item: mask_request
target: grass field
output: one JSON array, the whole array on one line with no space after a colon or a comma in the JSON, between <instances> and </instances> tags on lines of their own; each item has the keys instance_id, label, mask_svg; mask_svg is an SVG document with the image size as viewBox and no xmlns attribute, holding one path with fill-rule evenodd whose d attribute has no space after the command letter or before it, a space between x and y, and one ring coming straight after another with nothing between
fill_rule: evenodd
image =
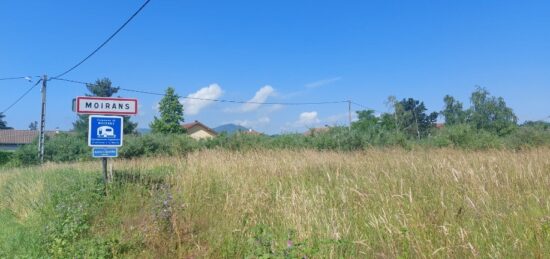
<instances>
[{"instance_id":1,"label":"grass field","mask_svg":"<svg viewBox=\"0 0 550 259\"><path fill-rule=\"evenodd\" d=\"M186 157L150 158L112 162L114 179L105 196L98 161L75 164L49 164L40 168L10 169L0 173L0 257L63 257L218 258L381 258L462 258L466 257L517 258L550 258L550 148L518 151L464 151L448 149L415 150L377 149L361 152L290 151L286 150L235 152L220 150L210 150L191 153Z\"/></svg>"}]
</instances>

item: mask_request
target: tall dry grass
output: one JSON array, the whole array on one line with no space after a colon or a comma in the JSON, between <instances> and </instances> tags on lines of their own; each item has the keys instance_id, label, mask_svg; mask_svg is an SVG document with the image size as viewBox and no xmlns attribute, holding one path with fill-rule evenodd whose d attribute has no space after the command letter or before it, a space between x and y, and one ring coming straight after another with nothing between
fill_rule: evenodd
<instances>
[{"instance_id":1,"label":"tall dry grass","mask_svg":"<svg viewBox=\"0 0 550 259\"><path fill-rule=\"evenodd\" d=\"M358 256L395 257L400 256L423 257L546 257L550 255L550 154L548 149L536 149L525 151L488 151L472 152L452 150L439 150L409 151L388 149L349 153L306 151L260 151L248 152L204 151L191 154L186 158L162 158L117 162L116 167L137 171L162 167L169 172L167 178L176 203L173 220L182 233L178 237L184 252L212 256L244 256L255 226L264 225L272 234L273 250L286 247L288 233L294 232L293 241L316 247L316 252L323 257Z\"/></svg>"},{"instance_id":2,"label":"tall dry grass","mask_svg":"<svg viewBox=\"0 0 550 259\"><path fill-rule=\"evenodd\" d=\"M379 149L360 152L336 152L273 150L234 152L222 150L208 150L192 153L185 157L151 158L113 162L114 170L128 175L140 175L162 180L154 186L148 185L146 192L132 191L132 195L118 196L106 204L104 214L93 222L95 232L102 235L115 231L128 238L139 238L143 244L134 255L148 257L257 257L264 255L293 257L306 255L310 258L352 258L437 257L546 258L550 256L550 148L519 151L504 150L492 151L465 151L446 149L409 151L397 149ZM95 170L99 163L50 165L42 174L68 167L84 171ZM39 183L31 187L21 187L20 194L29 199L41 188ZM17 207L20 202L14 200L0 203L0 208L12 207L23 215L29 212ZM0 185L10 177L23 177L24 171L0 174ZM137 183L127 177L113 183L113 189ZM159 213L154 210L169 211L166 217L167 228L160 227ZM119 220L108 221L114 214Z\"/></svg>"}]
</instances>

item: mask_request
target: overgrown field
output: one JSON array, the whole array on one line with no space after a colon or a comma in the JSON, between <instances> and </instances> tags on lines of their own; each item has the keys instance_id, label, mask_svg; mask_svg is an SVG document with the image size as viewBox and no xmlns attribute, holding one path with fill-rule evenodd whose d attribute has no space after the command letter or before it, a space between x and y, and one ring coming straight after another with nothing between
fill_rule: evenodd
<instances>
[{"instance_id":1,"label":"overgrown field","mask_svg":"<svg viewBox=\"0 0 550 259\"><path fill-rule=\"evenodd\" d=\"M368 258L421 257L454 258L475 257L550 258L550 148L525 150L465 151L449 149L414 150L390 149L375 149L358 152L346 152L301 150L261 150L251 151L206 150L190 153L185 157L144 158L137 160L113 160L113 180L105 195L98 161L70 164L48 164L43 167L12 169L0 173L0 257L109 258L114 257L167 258L286 258Z\"/></svg>"}]
</instances>

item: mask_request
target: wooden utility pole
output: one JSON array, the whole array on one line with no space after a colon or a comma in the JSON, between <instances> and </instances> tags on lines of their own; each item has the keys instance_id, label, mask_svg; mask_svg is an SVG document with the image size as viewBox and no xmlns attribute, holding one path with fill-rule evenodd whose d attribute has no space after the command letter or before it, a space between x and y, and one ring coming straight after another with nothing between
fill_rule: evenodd
<instances>
[{"instance_id":1,"label":"wooden utility pole","mask_svg":"<svg viewBox=\"0 0 550 259\"><path fill-rule=\"evenodd\" d=\"M47 75L43 75L42 82L41 95L42 93L41 110L40 128L39 133L39 155L40 163L44 163L44 151L45 133L46 111L46 96L47 80Z\"/></svg>"}]
</instances>

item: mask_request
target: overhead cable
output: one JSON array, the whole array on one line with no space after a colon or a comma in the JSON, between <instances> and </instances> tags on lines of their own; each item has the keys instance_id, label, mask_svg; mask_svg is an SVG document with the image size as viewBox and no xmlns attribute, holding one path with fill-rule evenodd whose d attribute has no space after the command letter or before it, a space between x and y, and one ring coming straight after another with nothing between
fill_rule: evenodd
<instances>
[{"instance_id":1,"label":"overhead cable","mask_svg":"<svg viewBox=\"0 0 550 259\"><path fill-rule=\"evenodd\" d=\"M95 54L120 32L132 19L139 14L150 1L151 0L146 0L136 12L123 24L117 30L92 52L82 60L72 67L56 76L50 79L53 79L61 77L67 74L75 69Z\"/></svg>"},{"instance_id":2,"label":"overhead cable","mask_svg":"<svg viewBox=\"0 0 550 259\"><path fill-rule=\"evenodd\" d=\"M335 101L310 102L265 102L247 101L235 100L219 99L205 98L185 96L184 95L183 99L187 99L196 100L217 102L226 103L251 104L266 105L289 105L287 106L296 105L321 105L328 104L347 103L347 100ZM165 94L161 93L148 91L138 90L126 88L119 88L119 90L123 91L139 93L160 96L165 96ZM86 85L90 85L92 86L97 84L80 81L60 78L53 78L54 80L58 80Z\"/></svg>"},{"instance_id":3,"label":"overhead cable","mask_svg":"<svg viewBox=\"0 0 550 259\"><path fill-rule=\"evenodd\" d=\"M18 77L10 77L0 78L0 81L8 80L12 80L25 79L30 81L32 78L33 77L41 77L39 76L22 76Z\"/></svg>"},{"instance_id":4,"label":"overhead cable","mask_svg":"<svg viewBox=\"0 0 550 259\"><path fill-rule=\"evenodd\" d=\"M43 79L40 79L24 93L15 101L0 113L4 114L8 111L20 101L36 87L42 80Z\"/></svg>"},{"instance_id":5,"label":"overhead cable","mask_svg":"<svg viewBox=\"0 0 550 259\"><path fill-rule=\"evenodd\" d=\"M365 109L370 110L381 113L385 113L384 112L374 109L371 108L366 106L353 101L349 101L352 102L350 103L360 107Z\"/></svg>"}]
</instances>

